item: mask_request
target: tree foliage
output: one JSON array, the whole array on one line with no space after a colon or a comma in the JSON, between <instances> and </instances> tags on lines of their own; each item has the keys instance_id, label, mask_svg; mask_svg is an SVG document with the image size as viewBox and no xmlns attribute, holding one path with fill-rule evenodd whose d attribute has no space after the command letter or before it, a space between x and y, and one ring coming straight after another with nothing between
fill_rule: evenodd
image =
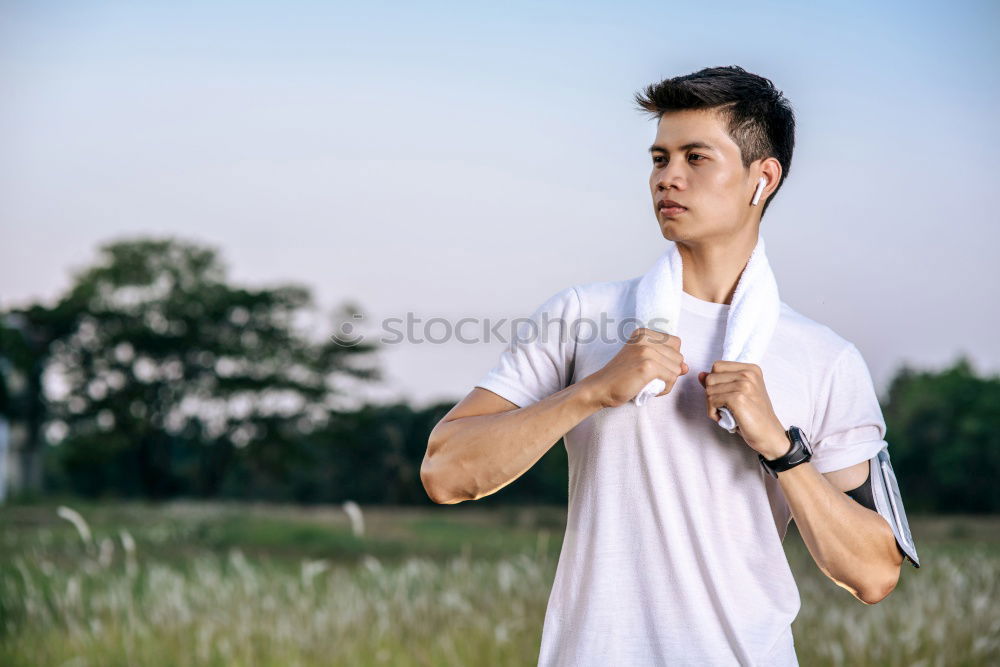
<instances>
[{"instance_id":1,"label":"tree foliage","mask_svg":"<svg viewBox=\"0 0 1000 667\"><path fill-rule=\"evenodd\" d=\"M904 367L892 381L884 410L891 456L907 506L919 511L981 513L1000 511L1000 405L1000 376L977 377L967 358L962 357L952 367L940 372L921 372Z\"/></svg>"},{"instance_id":2,"label":"tree foliage","mask_svg":"<svg viewBox=\"0 0 1000 667\"><path fill-rule=\"evenodd\" d=\"M49 429L58 441L58 470L72 490L92 495L110 491L124 495L162 498L181 493L217 496L241 450L254 466L280 470L293 465L294 444L327 423L334 406L337 376L377 380L378 370L351 362L374 349L368 342L346 348L329 339L313 341L295 322L314 307L309 289L296 285L254 289L228 284L225 268L213 249L173 239L120 240L101 247L98 263L78 273L60 308L76 314L72 328L52 344L46 374L56 389L49 405Z\"/></svg>"}]
</instances>

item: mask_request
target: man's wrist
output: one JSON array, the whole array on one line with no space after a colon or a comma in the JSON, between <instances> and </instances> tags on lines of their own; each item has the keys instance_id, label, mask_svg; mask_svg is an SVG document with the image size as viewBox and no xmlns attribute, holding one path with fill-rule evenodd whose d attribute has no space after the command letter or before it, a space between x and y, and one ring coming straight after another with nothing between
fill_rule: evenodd
<instances>
[{"instance_id":1,"label":"man's wrist","mask_svg":"<svg viewBox=\"0 0 1000 667\"><path fill-rule=\"evenodd\" d=\"M788 437L786 432L782 431L780 435L774 437L773 444L761 451L761 455L768 461L773 461L784 456L790 452L792 448L792 442Z\"/></svg>"},{"instance_id":2,"label":"man's wrist","mask_svg":"<svg viewBox=\"0 0 1000 667\"><path fill-rule=\"evenodd\" d=\"M592 413L600 410L604 407L601 401L598 393L592 382L587 377L571 385L575 400L581 403L586 410Z\"/></svg>"}]
</instances>

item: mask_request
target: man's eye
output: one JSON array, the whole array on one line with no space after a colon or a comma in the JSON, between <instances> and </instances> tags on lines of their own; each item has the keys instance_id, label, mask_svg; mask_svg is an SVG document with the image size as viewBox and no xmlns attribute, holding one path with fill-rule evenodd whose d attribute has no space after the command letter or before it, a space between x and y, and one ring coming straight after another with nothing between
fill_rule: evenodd
<instances>
[{"instance_id":1,"label":"man's eye","mask_svg":"<svg viewBox=\"0 0 1000 667\"><path fill-rule=\"evenodd\" d=\"M662 156L653 156L652 160L654 164L659 164L666 161ZM701 158L695 161L700 161L707 158L699 154L691 154L689 157Z\"/></svg>"}]
</instances>

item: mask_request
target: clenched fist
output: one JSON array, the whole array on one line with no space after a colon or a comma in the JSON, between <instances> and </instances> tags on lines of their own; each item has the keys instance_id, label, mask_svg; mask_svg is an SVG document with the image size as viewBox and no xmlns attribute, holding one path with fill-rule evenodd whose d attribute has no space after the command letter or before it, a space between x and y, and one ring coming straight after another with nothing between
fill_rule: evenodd
<instances>
[{"instance_id":1,"label":"clenched fist","mask_svg":"<svg viewBox=\"0 0 1000 667\"><path fill-rule=\"evenodd\" d=\"M665 382L667 388L656 396L665 395L671 391L678 376L686 374L689 370L680 352L681 340L676 336L642 327L635 330L619 352L601 369L580 381L589 383L602 408L620 406L633 398L652 380L658 378Z\"/></svg>"}]
</instances>

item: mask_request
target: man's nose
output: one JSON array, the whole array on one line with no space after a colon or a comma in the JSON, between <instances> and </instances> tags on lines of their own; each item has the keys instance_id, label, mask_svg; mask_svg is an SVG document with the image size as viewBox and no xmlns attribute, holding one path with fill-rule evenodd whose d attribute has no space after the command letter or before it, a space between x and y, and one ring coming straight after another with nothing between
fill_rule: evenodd
<instances>
[{"instance_id":1,"label":"man's nose","mask_svg":"<svg viewBox=\"0 0 1000 667\"><path fill-rule=\"evenodd\" d=\"M677 165L671 164L660 170L657 180L657 189L664 190L672 186L678 190L684 190L686 187L686 178L683 172L683 165Z\"/></svg>"}]
</instances>

